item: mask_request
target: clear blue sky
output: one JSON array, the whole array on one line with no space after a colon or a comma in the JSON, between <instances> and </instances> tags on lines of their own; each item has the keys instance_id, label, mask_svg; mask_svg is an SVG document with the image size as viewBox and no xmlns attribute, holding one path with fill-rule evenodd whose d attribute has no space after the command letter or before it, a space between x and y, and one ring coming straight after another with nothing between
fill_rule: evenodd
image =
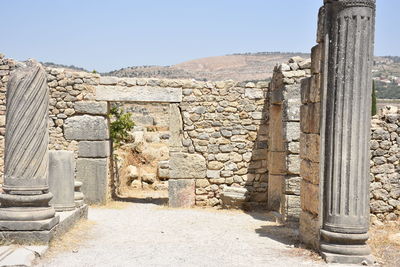
<instances>
[{"instance_id":1,"label":"clear blue sky","mask_svg":"<svg viewBox=\"0 0 400 267\"><path fill-rule=\"evenodd\" d=\"M32 58L44 61L80 66L91 70L106 71L134 65L170 65L197 58L235 53L273 51L308 52L315 43L315 37L318 9L324 0L133 0L0 0L1 23L0 52L9 57L21 60ZM377 0L378 4L375 55L400 55L400 0Z\"/></svg>"}]
</instances>

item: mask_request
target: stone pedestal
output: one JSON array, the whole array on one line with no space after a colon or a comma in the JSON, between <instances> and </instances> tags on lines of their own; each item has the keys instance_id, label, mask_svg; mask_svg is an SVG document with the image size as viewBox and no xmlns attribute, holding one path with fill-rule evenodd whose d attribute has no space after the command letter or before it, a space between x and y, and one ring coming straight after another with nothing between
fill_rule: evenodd
<instances>
[{"instance_id":1,"label":"stone pedestal","mask_svg":"<svg viewBox=\"0 0 400 267\"><path fill-rule=\"evenodd\" d=\"M46 73L39 63L30 59L25 65L18 68L12 73L7 88L7 97L5 147L4 186L3 187L4 193L0 194L0 231L12 231L16 233L13 239L17 242L29 242L33 240L28 233L45 233L53 228L59 221L59 217L55 215L55 209L48 204L53 195L49 193L48 178L48 111L49 93L47 83Z\"/></svg>"},{"instance_id":2,"label":"stone pedestal","mask_svg":"<svg viewBox=\"0 0 400 267\"><path fill-rule=\"evenodd\" d=\"M75 209L74 196L74 153L71 151L49 151L49 181L50 191L53 195L53 199L49 203L54 207L56 211L66 211Z\"/></svg>"},{"instance_id":3,"label":"stone pedestal","mask_svg":"<svg viewBox=\"0 0 400 267\"><path fill-rule=\"evenodd\" d=\"M168 184L169 206L173 208L189 208L195 205L195 179L169 179Z\"/></svg>"},{"instance_id":4,"label":"stone pedestal","mask_svg":"<svg viewBox=\"0 0 400 267\"><path fill-rule=\"evenodd\" d=\"M84 205L84 195L81 191L82 182L74 180L74 198L75 206L78 207L82 207L80 206Z\"/></svg>"},{"instance_id":5,"label":"stone pedestal","mask_svg":"<svg viewBox=\"0 0 400 267\"><path fill-rule=\"evenodd\" d=\"M323 111L324 128L322 137L323 155L323 218L320 248L323 256L328 262L351 263L360 263L364 261L370 261L370 250L366 244L368 238L369 218L369 149L372 78L371 74L374 32L375 0L325 0L325 10L326 14L325 25L325 56Z\"/></svg>"}]
</instances>

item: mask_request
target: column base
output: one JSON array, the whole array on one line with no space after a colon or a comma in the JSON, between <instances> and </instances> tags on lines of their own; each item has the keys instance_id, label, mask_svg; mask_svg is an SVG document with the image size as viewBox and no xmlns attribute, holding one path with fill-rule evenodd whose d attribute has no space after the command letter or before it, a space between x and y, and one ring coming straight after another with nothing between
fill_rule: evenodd
<instances>
[{"instance_id":1,"label":"column base","mask_svg":"<svg viewBox=\"0 0 400 267\"><path fill-rule=\"evenodd\" d=\"M54 217L49 219L34 221L11 221L13 220L1 221L0 219L0 231L41 231L50 230L56 225L59 223L59 217L58 215Z\"/></svg>"},{"instance_id":2,"label":"column base","mask_svg":"<svg viewBox=\"0 0 400 267\"><path fill-rule=\"evenodd\" d=\"M374 264L375 260L373 256L369 255L362 256L352 255L345 255L322 252L320 253L323 259L328 263L332 263L351 264L363 264L370 265Z\"/></svg>"},{"instance_id":3,"label":"column base","mask_svg":"<svg viewBox=\"0 0 400 267\"><path fill-rule=\"evenodd\" d=\"M321 237L320 252L322 256L327 262L332 263L360 264L362 263L373 264L374 260L371 255L371 251L369 247L366 243L368 239L368 233L338 233L325 230L321 229Z\"/></svg>"}]
</instances>

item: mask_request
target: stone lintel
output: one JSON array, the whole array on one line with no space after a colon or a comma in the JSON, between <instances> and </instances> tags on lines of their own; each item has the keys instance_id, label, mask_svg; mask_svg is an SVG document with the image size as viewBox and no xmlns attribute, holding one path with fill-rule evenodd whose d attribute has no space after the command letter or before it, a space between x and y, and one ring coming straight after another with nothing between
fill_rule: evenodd
<instances>
[{"instance_id":1,"label":"stone lintel","mask_svg":"<svg viewBox=\"0 0 400 267\"><path fill-rule=\"evenodd\" d=\"M182 101L182 88L162 87L140 86L127 87L121 86L111 86L101 85L96 87L96 100L107 101L119 101L142 102L163 102L178 103Z\"/></svg>"}]
</instances>

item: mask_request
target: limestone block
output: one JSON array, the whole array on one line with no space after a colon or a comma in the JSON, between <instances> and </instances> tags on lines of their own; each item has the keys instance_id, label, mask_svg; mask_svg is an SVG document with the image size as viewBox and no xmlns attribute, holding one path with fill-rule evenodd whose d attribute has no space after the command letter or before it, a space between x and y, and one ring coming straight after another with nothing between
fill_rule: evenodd
<instances>
[{"instance_id":1,"label":"limestone block","mask_svg":"<svg viewBox=\"0 0 400 267\"><path fill-rule=\"evenodd\" d=\"M50 204L54 207L56 211L66 211L75 209L74 196L74 173L75 169L74 162L74 153L71 151L49 151L49 191L53 194L53 198L51 199Z\"/></svg>"},{"instance_id":2,"label":"limestone block","mask_svg":"<svg viewBox=\"0 0 400 267\"><path fill-rule=\"evenodd\" d=\"M301 194L301 208L311 213L316 215L319 214L319 204L320 206L319 197L319 186L306 182L308 181L302 180L301 183L301 190L300 188Z\"/></svg>"},{"instance_id":3,"label":"limestone block","mask_svg":"<svg viewBox=\"0 0 400 267\"><path fill-rule=\"evenodd\" d=\"M221 193L220 197L222 201L222 206L225 208L241 208L244 202L249 199L249 193L247 189L245 188L232 187L224 186L224 187Z\"/></svg>"},{"instance_id":4,"label":"limestone block","mask_svg":"<svg viewBox=\"0 0 400 267\"><path fill-rule=\"evenodd\" d=\"M270 174L281 175L279 174L283 175L287 173L286 164L286 152L269 152L268 155L268 169Z\"/></svg>"},{"instance_id":5,"label":"limestone block","mask_svg":"<svg viewBox=\"0 0 400 267\"><path fill-rule=\"evenodd\" d=\"M75 107L74 105L75 111L76 113L83 114L102 115L107 115L108 111L108 109L107 102L103 101L100 102L96 101L78 101L80 102L75 102Z\"/></svg>"},{"instance_id":6,"label":"limestone block","mask_svg":"<svg viewBox=\"0 0 400 267\"><path fill-rule=\"evenodd\" d=\"M110 142L108 141L80 141L78 144L78 156L82 158L95 158L108 157L110 154Z\"/></svg>"},{"instance_id":7,"label":"limestone block","mask_svg":"<svg viewBox=\"0 0 400 267\"><path fill-rule=\"evenodd\" d=\"M311 71L313 74L320 73L321 73L321 53L322 45L315 45L311 50Z\"/></svg>"},{"instance_id":8,"label":"limestone block","mask_svg":"<svg viewBox=\"0 0 400 267\"><path fill-rule=\"evenodd\" d=\"M107 121L104 117L98 116L94 116L84 115L82 116L78 116L70 117L65 120L64 127L64 135L67 140L102 140L109 139L109 133L108 128Z\"/></svg>"},{"instance_id":9,"label":"limestone block","mask_svg":"<svg viewBox=\"0 0 400 267\"><path fill-rule=\"evenodd\" d=\"M319 74L315 74L311 77L310 88L310 102L315 103L320 102L320 98L321 78L320 79L321 75Z\"/></svg>"},{"instance_id":10,"label":"limestone block","mask_svg":"<svg viewBox=\"0 0 400 267\"><path fill-rule=\"evenodd\" d=\"M262 89L250 88L246 88L245 91L245 97L249 98L250 99L263 99L264 97L264 91Z\"/></svg>"},{"instance_id":11,"label":"limestone block","mask_svg":"<svg viewBox=\"0 0 400 267\"><path fill-rule=\"evenodd\" d=\"M320 110L321 106L320 103L310 103L306 105L302 105L300 108L300 114L301 122L300 127L302 132L305 133L319 133L320 131L319 127L320 125L320 121L321 115Z\"/></svg>"},{"instance_id":12,"label":"limestone block","mask_svg":"<svg viewBox=\"0 0 400 267\"><path fill-rule=\"evenodd\" d=\"M317 163L304 159L302 161L301 159L300 170L300 174L303 179L310 183L318 185L319 183L319 163Z\"/></svg>"},{"instance_id":13,"label":"limestone block","mask_svg":"<svg viewBox=\"0 0 400 267\"><path fill-rule=\"evenodd\" d=\"M300 158L309 160L315 162L319 162L320 160L319 150L320 148L320 136L317 134L306 134L302 133L301 135L300 146Z\"/></svg>"},{"instance_id":14,"label":"limestone block","mask_svg":"<svg viewBox=\"0 0 400 267\"><path fill-rule=\"evenodd\" d=\"M300 120L300 108L301 104L300 101L294 100L290 100L287 105L286 108L286 110L284 118L286 121L290 121L299 122Z\"/></svg>"},{"instance_id":15,"label":"limestone block","mask_svg":"<svg viewBox=\"0 0 400 267\"><path fill-rule=\"evenodd\" d=\"M178 105L176 104L170 104L169 111L169 129L171 136L169 140L169 143L171 147L178 147L182 146L182 135L183 129L182 116Z\"/></svg>"},{"instance_id":16,"label":"limestone block","mask_svg":"<svg viewBox=\"0 0 400 267\"><path fill-rule=\"evenodd\" d=\"M299 155L289 155L287 158L287 169L288 173L293 174L299 174L300 172L300 159Z\"/></svg>"},{"instance_id":17,"label":"limestone block","mask_svg":"<svg viewBox=\"0 0 400 267\"><path fill-rule=\"evenodd\" d=\"M271 210L275 211L279 211L280 209L282 193L283 193L283 186L285 178L285 176L281 175L275 175L269 174L268 179L268 208Z\"/></svg>"},{"instance_id":18,"label":"limestone block","mask_svg":"<svg viewBox=\"0 0 400 267\"><path fill-rule=\"evenodd\" d=\"M293 141L298 141L300 138L300 123L298 122L287 122L286 125L286 131L285 129L286 135L286 141L290 142Z\"/></svg>"},{"instance_id":19,"label":"limestone block","mask_svg":"<svg viewBox=\"0 0 400 267\"><path fill-rule=\"evenodd\" d=\"M99 80L99 84L104 85L115 85L117 84L119 79L118 77L102 76L101 76Z\"/></svg>"},{"instance_id":20,"label":"limestone block","mask_svg":"<svg viewBox=\"0 0 400 267\"><path fill-rule=\"evenodd\" d=\"M108 161L106 158L102 159L78 158L76 166L77 171L76 174L76 179L82 182L82 190L88 203L99 203L103 204L106 202L107 188L108 166Z\"/></svg>"},{"instance_id":21,"label":"limestone block","mask_svg":"<svg viewBox=\"0 0 400 267\"><path fill-rule=\"evenodd\" d=\"M286 143L284 138L282 116L282 106L280 105L271 105L270 108L270 123L269 140L270 138L269 145L269 149L272 151L285 151L286 147Z\"/></svg>"},{"instance_id":22,"label":"limestone block","mask_svg":"<svg viewBox=\"0 0 400 267\"><path fill-rule=\"evenodd\" d=\"M302 211L300 215L299 237L302 242L310 246L315 249L319 249L319 238L320 224L318 216L317 216L306 211Z\"/></svg>"},{"instance_id":23,"label":"limestone block","mask_svg":"<svg viewBox=\"0 0 400 267\"><path fill-rule=\"evenodd\" d=\"M171 154L170 163L170 178L175 179L184 179L201 178L205 178L207 169L206 168L206 161L204 157L198 154L192 154L179 152Z\"/></svg>"},{"instance_id":24,"label":"limestone block","mask_svg":"<svg viewBox=\"0 0 400 267\"><path fill-rule=\"evenodd\" d=\"M311 81L311 77L306 78L302 79L301 84L301 100L302 104L306 104L310 102L310 91Z\"/></svg>"},{"instance_id":25,"label":"limestone block","mask_svg":"<svg viewBox=\"0 0 400 267\"><path fill-rule=\"evenodd\" d=\"M176 208L189 208L195 205L195 179L188 179L184 180L178 179L168 179L168 191L169 203L169 207Z\"/></svg>"},{"instance_id":26,"label":"limestone block","mask_svg":"<svg viewBox=\"0 0 400 267\"><path fill-rule=\"evenodd\" d=\"M292 177L294 176L289 176L284 180L285 186L285 194L300 195L300 187L301 177L296 177L298 176Z\"/></svg>"},{"instance_id":27,"label":"limestone block","mask_svg":"<svg viewBox=\"0 0 400 267\"><path fill-rule=\"evenodd\" d=\"M284 203L282 211L282 214L284 217L286 221L298 221L301 212L300 201L300 196L292 195L283 195Z\"/></svg>"},{"instance_id":28,"label":"limestone block","mask_svg":"<svg viewBox=\"0 0 400 267\"><path fill-rule=\"evenodd\" d=\"M95 99L102 101L124 101L147 102L163 102L178 103L182 101L182 88L162 87L140 86L127 87L121 86L114 86L100 85L96 87L96 92Z\"/></svg>"}]
</instances>

